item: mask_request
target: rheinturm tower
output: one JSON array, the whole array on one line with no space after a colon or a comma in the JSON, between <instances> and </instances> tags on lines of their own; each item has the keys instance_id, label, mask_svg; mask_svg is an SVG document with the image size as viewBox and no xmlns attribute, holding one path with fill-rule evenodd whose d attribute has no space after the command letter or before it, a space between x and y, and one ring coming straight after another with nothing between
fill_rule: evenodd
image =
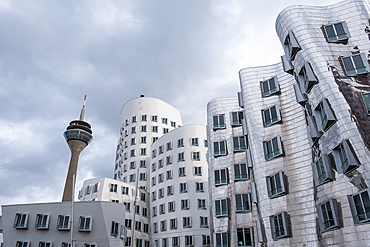
<instances>
[{"instance_id":1,"label":"rheinturm tower","mask_svg":"<svg viewBox=\"0 0 370 247\"><path fill-rule=\"evenodd\" d=\"M64 133L65 138L71 151L71 157L67 176L62 200L64 202L73 200L74 186L74 182L75 184L79 156L82 151L92 140L93 138L92 134L91 125L84 120L85 106L86 99L86 95L85 95L83 107L81 111L80 118L79 120L72 120Z\"/></svg>"}]
</instances>

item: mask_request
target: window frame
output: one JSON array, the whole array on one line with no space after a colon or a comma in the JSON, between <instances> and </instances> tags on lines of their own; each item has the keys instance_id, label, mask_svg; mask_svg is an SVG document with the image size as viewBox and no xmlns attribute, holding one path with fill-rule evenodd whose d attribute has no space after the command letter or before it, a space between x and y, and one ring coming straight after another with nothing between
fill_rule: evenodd
<instances>
[{"instance_id":1,"label":"window frame","mask_svg":"<svg viewBox=\"0 0 370 247\"><path fill-rule=\"evenodd\" d=\"M273 124L281 122L282 118L281 117L280 109L279 108L279 104L275 104L275 105L265 109L261 110L262 119L263 123L263 126L266 127L273 125ZM276 115L276 116L277 117L273 118L273 114L272 110L274 107L274 111ZM268 113L268 115L270 118L270 120L266 120L266 113Z\"/></svg>"},{"instance_id":2,"label":"window frame","mask_svg":"<svg viewBox=\"0 0 370 247\"><path fill-rule=\"evenodd\" d=\"M217 115L213 115L213 130L221 129L225 129L226 127L225 114L215 114Z\"/></svg>"},{"instance_id":3,"label":"window frame","mask_svg":"<svg viewBox=\"0 0 370 247\"><path fill-rule=\"evenodd\" d=\"M235 237L236 241L238 244L238 246L251 247L249 246L254 246L253 229L253 227L244 227L242 228L235 228ZM240 240L239 237L242 237ZM242 232L241 233L241 234L238 233ZM240 242L240 245L239 244Z\"/></svg>"},{"instance_id":4,"label":"window frame","mask_svg":"<svg viewBox=\"0 0 370 247\"><path fill-rule=\"evenodd\" d=\"M287 35L284 41L284 49L285 53L291 62L292 61L293 61L298 52L302 49L301 48L298 42L295 37L294 33L290 30L289 30Z\"/></svg>"},{"instance_id":5,"label":"window frame","mask_svg":"<svg viewBox=\"0 0 370 247\"><path fill-rule=\"evenodd\" d=\"M297 76L301 92L303 92L307 94L311 91L315 84L319 83L319 82L314 72L310 63L305 61L304 64L299 72Z\"/></svg>"},{"instance_id":6,"label":"window frame","mask_svg":"<svg viewBox=\"0 0 370 247\"><path fill-rule=\"evenodd\" d=\"M215 246L218 247L228 247L229 238L227 230L226 232L216 232L215 235Z\"/></svg>"},{"instance_id":7,"label":"window frame","mask_svg":"<svg viewBox=\"0 0 370 247\"><path fill-rule=\"evenodd\" d=\"M264 153L266 161L268 161L275 158L283 155L283 148L281 139L280 135L277 136L271 139L264 141L263 144ZM274 147L274 139L276 139L278 148L275 152ZM272 153L268 153L269 151L269 144L267 144L271 142L270 146L271 148Z\"/></svg>"},{"instance_id":8,"label":"window frame","mask_svg":"<svg viewBox=\"0 0 370 247\"><path fill-rule=\"evenodd\" d=\"M288 228L289 224L288 214L284 211L277 214L270 216L271 235L272 235L273 240L278 240L282 238L290 237L289 231L290 229ZM277 228L279 228L279 232L284 231L281 233L278 234L280 235L277 235ZM280 219L279 217L280 215Z\"/></svg>"},{"instance_id":9,"label":"window frame","mask_svg":"<svg viewBox=\"0 0 370 247\"><path fill-rule=\"evenodd\" d=\"M228 210L228 198L222 198L224 199L219 199L215 200L215 217L224 217L229 215ZM219 209L221 210L218 210Z\"/></svg>"},{"instance_id":10,"label":"window frame","mask_svg":"<svg viewBox=\"0 0 370 247\"><path fill-rule=\"evenodd\" d=\"M367 74L370 70L369 64L366 57L365 53L356 53L358 54L354 54L347 56L340 56L339 59L341 63L344 73L345 71L346 76L363 76ZM356 58L359 56L361 62L364 67L360 68L358 68L356 67L356 63L354 59L356 56ZM345 61L350 61L353 68L354 69L349 70L348 71L346 66L347 66ZM362 69L361 71L359 70Z\"/></svg>"},{"instance_id":11,"label":"window frame","mask_svg":"<svg viewBox=\"0 0 370 247\"><path fill-rule=\"evenodd\" d=\"M287 194L287 190L286 179L284 175L283 171L279 171L279 172L272 175L266 177L266 181L268 193L269 198L274 198L282 196ZM277 177L279 180L279 181L276 179ZM279 189L279 188L281 188L280 192ZM277 181L279 182L277 185ZM277 186L280 185L280 187Z\"/></svg>"},{"instance_id":12,"label":"window frame","mask_svg":"<svg viewBox=\"0 0 370 247\"><path fill-rule=\"evenodd\" d=\"M329 199L329 200L322 203L316 206L318 217L320 229L320 232L324 232L337 229L340 228L339 221L339 207L338 203L336 199ZM330 225L326 225L328 221ZM325 206L325 210L323 209Z\"/></svg>"},{"instance_id":13,"label":"window frame","mask_svg":"<svg viewBox=\"0 0 370 247\"><path fill-rule=\"evenodd\" d=\"M331 126L335 124L337 120L336 119L334 112L331 107L327 99L323 98L317 105L315 108L314 113L316 124L318 128L319 131L322 132L327 131Z\"/></svg>"},{"instance_id":14,"label":"window frame","mask_svg":"<svg viewBox=\"0 0 370 247\"><path fill-rule=\"evenodd\" d=\"M50 215L46 214L38 214L36 215L35 228L38 230L47 230L49 229L49 225ZM41 217L41 221L40 223L40 219ZM43 224L38 224L41 223Z\"/></svg>"},{"instance_id":15,"label":"window frame","mask_svg":"<svg viewBox=\"0 0 370 247\"><path fill-rule=\"evenodd\" d=\"M241 152L246 150L247 148L247 137L245 136L234 136L232 137L233 143L233 152ZM244 141L244 146L243 144Z\"/></svg>"},{"instance_id":16,"label":"window frame","mask_svg":"<svg viewBox=\"0 0 370 247\"><path fill-rule=\"evenodd\" d=\"M365 209L369 209L370 201L370 187L366 189L358 192L354 194L350 195L347 196L349 203L352 215L354 222L355 225L370 223L370 210L368 211ZM367 194L367 200L369 200L368 202L364 202L364 197L362 196L366 196ZM365 216L361 216L366 218L360 220L360 214ZM359 205L358 203L360 201L358 200L359 199L360 199L361 207L355 207ZM357 204L354 198L355 197L360 197L357 199L357 200Z\"/></svg>"},{"instance_id":17,"label":"window frame","mask_svg":"<svg viewBox=\"0 0 370 247\"><path fill-rule=\"evenodd\" d=\"M177 229L177 218L173 218L171 219L170 220L170 230Z\"/></svg>"},{"instance_id":18,"label":"window frame","mask_svg":"<svg viewBox=\"0 0 370 247\"><path fill-rule=\"evenodd\" d=\"M192 226L192 217L190 216L184 216L183 219L183 228L191 228Z\"/></svg>"},{"instance_id":19,"label":"window frame","mask_svg":"<svg viewBox=\"0 0 370 247\"><path fill-rule=\"evenodd\" d=\"M352 147L348 139L343 139L341 143L340 143L333 149L332 154L334 158L334 162L336 167L339 174L347 174L354 170L360 166L360 163L355 152ZM344 151L344 155L342 151L342 149ZM344 163L346 163L345 166L344 168Z\"/></svg>"},{"instance_id":20,"label":"window frame","mask_svg":"<svg viewBox=\"0 0 370 247\"><path fill-rule=\"evenodd\" d=\"M230 112L230 119L231 125L232 127L241 126L242 124L242 120L243 122L244 116L243 111L233 111L235 112Z\"/></svg>"},{"instance_id":21,"label":"window frame","mask_svg":"<svg viewBox=\"0 0 370 247\"><path fill-rule=\"evenodd\" d=\"M348 27L345 20L337 23L324 25L322 27L325 37L328 43L347 43L349 38L351 38ZM339 25L340 23L342 27L344 32L345 37L339 37L336 25ZM335 35L336 36L329 36L327 28L331 26ZM332 38L333 37L335 38Z\"/></svg>"},{"instance_id":22,"label":"window frame","mask_svg":"<svg viewBox=\"0 0 370 247\"><path fill-rule=\"evenodd\" d=\"M370 115L370 92L362 92L361 94L362 102L368 115ZM368 102L364 99L366 98L364 97L369 98Z\"/></svg>"},{"instance_id":23,"label":"window frame","mask_svg":"<svg viewBox=\"0 0 370 247\"><path fill-rule=\"evenodd\" d=\"M70 230L70 216L68 215L58 215L57 228L58 231L69 230ZM61 222L62 219L63 225L60 224Z\"/></svg>"},{"instance_id":24,"label":"window frame","mask_svg":"<svg viewBox=\"0 0 370 247\"><path fill-rule=\"evenodd\" d=\"M251 212L252 210L252 204L251 197L251 193L246 193L244 194L234 194L235 203L234 206L235 212L238 213ZM239 196L241 198L238 200Z\"/></svg>"},{"instance_id":25,"label":"window frame","mask_svg":"<svg viewBox=\"0 0 370 247\"><path fill-rule=\"evenodd\" d=\"M13 228L20 229L28 229L28 224L29 214L27 213L16 213L15 216L13 227Z\"/></svg>"},{"instance_id":26,"label":"window frame","mask_svg":"<svg viewBox=\"0 0 370 247\"><path fill-rule=\"evenodd\" d=\"M268 97L268 96L276 94L280 92L280 87L278 81L277 76L274 76L266 80L261 81L260 84L261 93L263 98ZM267 88L264 86L267 85ZM274 88L271 87L274 86Z\"/></svg>"},{"instance_id":27,"label":"window frame","mask_svg":"<svg viewBox=\"0 0 370 247\"><path fill-rule=\"evenodd\" d=\"M249 178L249 171L248 167L246 163L241 163L243 164L235 164L233 165L234 169L234 181L248 180ZM242 168L245 167L245 169ZM238 176L236 175L239 174Z\"/></svg>"},{"instance_id":28,"label":"window frame","mask_svg":"<svg viewBox=\"0 0 370 247\"><path fill-rule=\"evenodd\" d=\"M329 159L328 159L327 155L324 154L316 160L316 162L311 163L314 178L315 186L316 187L329 182L333 181L335 178L334 172L330 165Z\"/></svg>"},{"instance_id":29,"label":"window frame","mask_svg":"<svg viewBox=\"0 0 370 247\"><path fill-rule=\"evenodd\" d=\"M78 230L81 232L90 232L92 230L93 218L90 216L81 216L79 217L79 221ZM87 222L89 223L86 223Z\"/></svg>"},{"instance_id":30,"label":"window frame","mask_svg":"<svg viewBox=\"0 0 370 247\"><path fill-rule=\"evenodd\" d=\"M228 151L227 153L227 141L225 140L220 140L222 141L217 141L213 142L214 146L213 144L213 156L216 157L223 156L227 155ZM221 143L223 143L223 147L222 148ZM217 149L216 147L217 145Z\"/></svg>"},{"instance_id":31,"label":"window frame","mask_svg":"<svg viewBox=\"0 0 370 247\"><path fill-rule=\"evenodd\" d=\"M215 182L215 186L225 185L229 183L229 175L228 168L220 168L222 169L218 169L214 170ZM224 173L225 178L223 181L223 174ZM217 174L218 172L218 176Z\"/></svg>"}]
</instances>

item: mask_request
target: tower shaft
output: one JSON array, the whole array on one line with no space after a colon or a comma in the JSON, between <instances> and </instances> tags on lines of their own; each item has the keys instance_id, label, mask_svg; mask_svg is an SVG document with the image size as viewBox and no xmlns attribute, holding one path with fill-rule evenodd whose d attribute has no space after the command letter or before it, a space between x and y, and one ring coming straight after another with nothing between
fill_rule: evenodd
<instances>
[{"instance_id":1,"label":"tower shaft","mask_svg":"<svg viewBox=\"0 0 370 247\"><path fill-rule=\"evenodd\" d=\"M76 176L77 172L78 162L79 156L82 151L87 145L85 142L78 140L69 140L68 143L69 146L71 151L71 157L68 172L66 179L62 202L72 201L73 199L73 195L74 191L73 184L75 184ZM75 175L74 177L72 176Z\"/></svg>"}]
</instances>

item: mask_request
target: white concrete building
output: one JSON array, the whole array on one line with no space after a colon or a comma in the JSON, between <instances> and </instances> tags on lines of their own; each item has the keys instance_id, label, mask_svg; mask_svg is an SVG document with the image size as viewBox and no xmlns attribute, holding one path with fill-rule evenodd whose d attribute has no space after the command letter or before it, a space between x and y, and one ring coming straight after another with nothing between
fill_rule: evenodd
<instances>
[{"instance_id":1,"label":"white concrete building","mask_svg":"<svg viewBox=\"0 0 370 247\"><path fill-rule=\"evenodd\" d=\"M124 205L110 202L88 202L75 202L74 209L73 226L71 223L72 211L70 202L44 203L13 205L2 205L3 220L4 246L29 247L37 246L42 247L50 247L54 246L69 247L71 242L71 231L73 231L73 237L76 247L104 247L122 247L124 244L125 234L124 221L125 223L124 213L118 213L126 211Z\"/></svg>"}]
</instances>

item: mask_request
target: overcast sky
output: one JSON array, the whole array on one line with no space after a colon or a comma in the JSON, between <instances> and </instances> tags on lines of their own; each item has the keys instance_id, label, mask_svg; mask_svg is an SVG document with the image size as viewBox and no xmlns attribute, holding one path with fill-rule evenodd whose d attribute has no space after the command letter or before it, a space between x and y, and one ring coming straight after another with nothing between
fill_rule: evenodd
<instances>
[{"instance_id":1,"label":"overcast sky","mask_svg":"<svg viewBox=\"0 0 370 247\"><path fill-rule=\"evenodd\" d=\"M140 1L108 0L102 1L50 0L0 0L0 205L7 204L54 201L61 201L70 155L70 151L62 135L70 120L78 118L85 93L87 98L85 119L93 126L94 141L81 153L77 180L77 190L84 179L95 177L113 177L113 172L116 146L119 135L119 112L125 102L142 94L164 100L181 111L184 124L206 124L206 105L212 98L235 96L239 88L238 71L243 68L278 63L283 52L275 31L275 19L282 9L294 4L315 5L325 5L336 2L332 0L292 0L268 1L264 0L186 1Z\"/></svg>"}]
</instances>

